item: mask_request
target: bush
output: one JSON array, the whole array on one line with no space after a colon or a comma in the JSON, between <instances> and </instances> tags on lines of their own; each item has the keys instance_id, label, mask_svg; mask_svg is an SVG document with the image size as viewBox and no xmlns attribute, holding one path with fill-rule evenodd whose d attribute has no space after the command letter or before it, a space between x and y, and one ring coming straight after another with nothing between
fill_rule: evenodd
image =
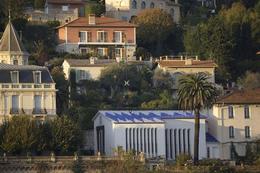
<instances>
[{"instance_id":1,"label":"bush","mask_svg":"<svg viewBox=\"0 0 260 173\"><path fill-rule=\"evenodd\" d=\"M17 116L5 123L0 126L0 136L1 134L0 143L0 147L2 151L7 153L16 155L25 154L29 152L34 154L40 154L44 151L52 151L65 153L71 153L77 150L81 142L81 134L79 129L76 123L75 123L67 117L57 118L53 121L41 123L37 121L33 120L27 116Z\"/></svg>"},{"instance_id":2,"label":"bush","mask_svg":"<svg viewBox=\"0 0 260 173\"><path fill-rule=\"evenodd\" d=\"M176 159L176 165L179 166L184 166L189 163L188 161L192 159L190 155L185 154L181 154L177 156Z\"/></svg>"}]
</instances>

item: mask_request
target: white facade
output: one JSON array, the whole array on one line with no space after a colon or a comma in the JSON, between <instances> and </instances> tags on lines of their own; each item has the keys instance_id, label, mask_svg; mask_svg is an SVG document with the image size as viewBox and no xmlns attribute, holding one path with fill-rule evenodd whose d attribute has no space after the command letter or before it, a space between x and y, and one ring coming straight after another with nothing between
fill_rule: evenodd
<instances>
[{"instance_id":1,"label":"white facade","mask_svg":"<svg viewBox=\"0 0 260 173\"><path fill-rule=\"evenodd\" d=\"M146 9L160 8L171 15L174 21L174 22L179 23L181 15L180 12L180 6L178 2L178 0L173 1L169 0L122 0L118 1L112 0L105 0L106 10L106 14L107 16L117 18L123 20L129 21L139 13Z\"/></svg>"},{"instance_id":2,"label":"white facade","mask_svg":"<svg viewBox=\"0 0 260 173\"><path fill-rule=\"evenodd\" d=\"M179 154L183 153L193 155L194 133L194 121L193 116L190 112L176 111L172 111L99 111L93 119L94 123L94 144L95 153L99 152L106 155L110 156L114 154L113 151L118 147L122 147L126 151L133 150L138 153L143 152L147 158L160 156L173 161ZM206 142L205 119L201 119L200 138L200 146L199 159L206 158Z\"/></svg>"}]
</instances>

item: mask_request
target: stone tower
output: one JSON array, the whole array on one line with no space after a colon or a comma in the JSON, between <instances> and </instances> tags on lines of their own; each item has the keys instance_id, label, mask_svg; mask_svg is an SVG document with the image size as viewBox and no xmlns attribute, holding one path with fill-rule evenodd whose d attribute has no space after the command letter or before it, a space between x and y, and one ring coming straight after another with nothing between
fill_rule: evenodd
<instances>
[{"instance_id":1,"label":"stone tower","mask_svg":"<svg viewBox=\"0 0 260 173\"><path fill-rule=\"evenodd\" d=\"M29 54L25 49L20 38L17 33L10 19L9 20L9 21L4 32L2 37L0 41L0 63L10 64L17 65L26 65L28 64L28 60Z\"/></svg>"}]
</instances>

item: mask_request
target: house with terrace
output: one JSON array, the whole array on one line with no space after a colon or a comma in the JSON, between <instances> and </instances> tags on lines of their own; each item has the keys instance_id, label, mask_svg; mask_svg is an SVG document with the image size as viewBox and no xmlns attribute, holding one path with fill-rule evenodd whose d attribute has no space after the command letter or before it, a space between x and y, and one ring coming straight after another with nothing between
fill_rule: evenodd
<instances>
[{"instance_id":1,"label":"house with terrace","mask_svg":"<svg viewBox=\"0 0 260 173\"><path fill-rule=\"evenodd\" d=\"M95 17L94 15L90 15L87 17L81 17L77 19L60 26L57 28L58 36L59 43L57 47L57 51L62 52L66 52L76 54L89 54L99 58L116 59L129 59L133 57L135 52L136 46L136 25L120 20L112 18L104 17Z\"/></svg>"}]
</instances>

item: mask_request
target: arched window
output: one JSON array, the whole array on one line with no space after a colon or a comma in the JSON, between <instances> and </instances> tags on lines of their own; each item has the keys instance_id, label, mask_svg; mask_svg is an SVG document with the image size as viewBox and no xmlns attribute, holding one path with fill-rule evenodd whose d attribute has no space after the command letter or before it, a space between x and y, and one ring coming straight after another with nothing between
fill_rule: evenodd
<instances>
[{"instance_id":1,"label":"arched window","mask_svg":"<svg viewBox=\"0 0 260 173\"><path fill-rule=\"evenodd\" d=\"M146 7L146 3L143 1L141 4L141 9L145 9Z\"/></svg>"},{"instance_id":2,"label":"arched window","mask_svg":"<svg viewBox=\"0 0 260 173\"><path fill-rule=\"evenodd\" d=\"M132 9L136 9L137 8L137 4L136 0L132 0Z\"/></svg>"},{"instance_id":3,"label":"arched window","mask_svg":"<svg viewBox=\"0 0 260 173\"><path fill-rule=\"evenodd\" d=\"M152 2L151 1L150 8L154 8L155 6L156 5Z\"/></svg>"}]
</instances>

